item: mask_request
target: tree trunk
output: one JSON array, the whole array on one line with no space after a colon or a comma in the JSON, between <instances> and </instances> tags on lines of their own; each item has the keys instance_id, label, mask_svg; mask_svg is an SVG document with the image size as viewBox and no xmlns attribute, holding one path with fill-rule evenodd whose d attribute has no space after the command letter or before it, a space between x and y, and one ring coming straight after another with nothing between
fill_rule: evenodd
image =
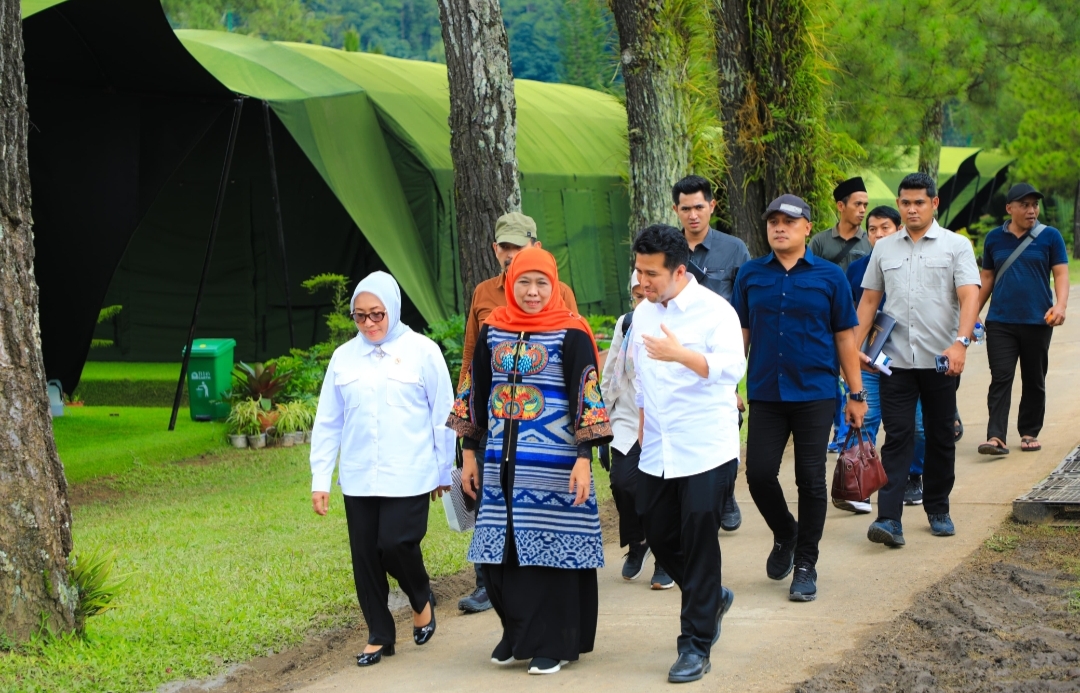
<instances>
[{"instance_id":1,"label":"tree trunk","mask_svg":"<svg viewBox=\"0 0 1080 693\"><path fill-rule=\"evenodd\" d=\"M26 640L43 623L57 633L75 628L77 594L69 581L67 559L72 547L70 514L65 475L54 444L40 340L37 287L33 271L34 252L27 153L27 113L19 0L0 0L0 142L4 153L0 160L0 502L0 634L16 641Z\"/></svg>"},{"instance_id":2,"label":"tree trunk","mask_svg":"<svg viewBox=\"0 0 1080 693\"><path fill-rule=\"evenodd\" d=\"M923 117L920 134L918 168L919 172L928 174L937 183L943 134L944 112L944 103L938 99L929 105Z\"/></svg>"},{"instance_id":3,"label":"tree trunk","mask_svg":"<svg viewBox=\"0 0 1080 693\"><path fill-rule=\"evenodd\" d=\"M1078 181L1074 201L1073 241L1073 259L1080 259L1080 181Z\"/></svg>"},{"instance_id":4,"label":"tree trunk","mask_svg":"<svg viewBox=\"0 0 1080 693\"><path fill-rule=\"evenodd\" d=\"M755 177L750 163L752 156L748 149L749 143L739 137L746 127L740 125L740 111L749 108L756 112L755 104L747 102L750 71L753 61L751 52L752 38L745 2L721 0L713 4L716 35L721 119L727 155L724 182L719 201L721 213L729 224L733 234L745 242L752 256L757 257L769 253L764 221L760 218L767 206L763 181Z\"/></svg>"},{"instance_id":5,"label":"tree trunk","mask_svg":"<svg viewBox=\"0 0 1080 693\"><path fill-rule=\"evenodd\" d=\"M734 234L743 239L753 256L761 256L770 251L761 216L769 201L784 193L799 195L815 209L815 224L831 201L829 176L822 172L835 153L825 123L825 101L818 53L814 13L807 0L713 0L713 21L716 38L719 87L724 136L727 147L727 169L721 215L730 220Z\"/></svg>"},{"instance_id":6,"label":"tree trunk","mask_svg":"<svg viewBox=\"0 0 1080 693\"><path fill-rule=\"evenodd\" d=\"M445 47L450 93L451 152L454 168L455 202L460 265L466 309L477 284L502 271L491 249L496 221L502 214L520 210L521 202L516 155L516 104L508 51L508 41L498 0L439 0L442 34Z\"/></svg>"},{"instance_id":7,"label":"tree trunk","mask_svg":"<svg viewBox=\"0 0 1080 693\"><path fill-rule=\"evenodd\" d=\"M610 0L620 41L621 61L625 87L629 149L630 205L629 227L632 236L650 224L675 222L670 193L673 184L687 173L690 159L691 139L688 129L685 99L679 94L678 87L681 80L673 32L663 25L663 0Z\"/></svg>"}]
</instances>

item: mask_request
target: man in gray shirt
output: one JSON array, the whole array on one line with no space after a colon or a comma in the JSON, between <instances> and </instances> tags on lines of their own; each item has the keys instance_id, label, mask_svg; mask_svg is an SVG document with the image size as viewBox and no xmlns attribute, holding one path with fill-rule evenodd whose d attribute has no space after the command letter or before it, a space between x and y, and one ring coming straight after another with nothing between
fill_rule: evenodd
<instances>
[{"instance_id":1,"label":"man in gray shirt","mask_svg":"<svg viewBox=\"0 0 1080 693\"><path fill-rule=\"evenodd\" d=\"M863 179L855 176L837 185L833 192L839 219L835 226L814 236L810 243L810 248L814 255L838 265L845 271L852 262L871 253L872 247L862 226L868 207L868 196Z\"/></svg>"},{"instance_id":2,"label":"man in gray shirt","mask_svg":"<svg viewBox=\"0 0 1080 693\"><path fill-rule=\"evenodd\" d=\"M690 257L686 272L694 275L699 283L730 302L738 269L751 258L745 243L740 239L711 228L710 223L716 204L709 181L699 176L691 175L680 180L672 188L673 206L690 249ZM731 484L723 508L720 525L724 531L736 531L741 525L741 512L734 496L734 484ZM737 406L740 412L745 408L736 391Z\"/></svg>"},{"instance_id":3,"label":"man in gray shirt","mask_svg":"<svg viewBox=\"0 0 1080 693\"><path fill-rule=\"evenodd\" d=\"M692 175L682 179L675 184L672 191L673 205L691 252L689 272L695 275L699 283L730 302L737 270L742 264L751 259L746 244L740 239L710 228L710 221L716 205L712 192L711 184L704 178Z\"/></svg>"},{"instance_id":4,"label":"man in gray shirt","mask_svg":"<svg viewBox=\"0 0 1080 693\"><path fill-rule=\"evenodd\" d=\"M862 282L864 292L858 308L859 326L858 343L862 343L874 322L883 293L886 297L883 312L897 322L882 350L892 359L892 375L880 378L881 417L887 437L880 453L889 483L878 493L878 519L868 528L868 539L892 547L905 545L901 521L905 488L914 448L915 408L921 397L926 445L924 474L924 503L933 536L950 536L956 533L949 512L949 497L954 483L955 445L953 426L956 409L956 380L964 368L967 348L977 318L980 278L970 241L938 225L934 217L939 202L935 183L927 174L917 173L906 176L899 186L898 203L906 228L877 242Z\"/></svg>"}]
</instances>

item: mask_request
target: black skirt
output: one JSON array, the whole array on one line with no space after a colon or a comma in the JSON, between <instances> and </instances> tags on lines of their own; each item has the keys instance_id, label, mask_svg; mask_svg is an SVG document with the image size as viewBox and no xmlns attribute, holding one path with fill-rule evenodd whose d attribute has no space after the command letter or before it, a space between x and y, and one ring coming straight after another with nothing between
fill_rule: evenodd
<instances>
[{"instance_id":1,"label":"black skirt","mask_svg":"<svg viewBox=\"0 0 1080 693\"><path fill-rule=\"evenodd\" d=\"M516 561L512 564L482 564L482 570L489 597L503 624L503 640L511 646L514 657L521 660L543 657L576 662L579 654L593 651L597 625L598 601L597 573L595 569L576 570L517 565Z\"/></svg>"}]
</instances>

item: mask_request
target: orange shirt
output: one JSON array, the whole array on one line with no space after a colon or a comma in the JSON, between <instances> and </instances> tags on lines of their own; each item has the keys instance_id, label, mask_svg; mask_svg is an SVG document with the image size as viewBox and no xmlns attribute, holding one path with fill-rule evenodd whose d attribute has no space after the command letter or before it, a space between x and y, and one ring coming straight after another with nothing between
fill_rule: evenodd
<instances>
[{"instance_id":1,"label":"orange shirt","mask_svg":"<svg viewBox=\"0 0 1080 693\"><path fill-rule=\"evenodd\" d=\"M461 376L458 385L460 387L473 356L480 329L489 314L497 307L506 305L504 286L505 273L500 274L477 285L472 298L469 312L466 317ZM568 309L575 313L579 312L572 289L560 280L560 290L562 298Z\"/></svg>"}]
</instances>

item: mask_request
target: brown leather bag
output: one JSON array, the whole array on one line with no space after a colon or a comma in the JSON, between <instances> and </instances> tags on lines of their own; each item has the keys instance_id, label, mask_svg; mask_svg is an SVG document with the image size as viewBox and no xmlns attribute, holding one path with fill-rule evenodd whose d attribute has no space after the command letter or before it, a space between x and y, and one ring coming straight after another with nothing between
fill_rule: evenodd
<instances>
[{"instance_id":1,"label":"brown leather bag","mask_svg":"<svg viewBox=\"0 0 1080 693\"><path fill-rule=\"evenodd\" d=\"M849 430L841 453L838 458L833 477L831 494L834 499L853 501L864 501L886 484L888 479L873 443L864 437L862 428ZM854 435L858 435L858 444L851 447L851 440Z\"/></svg>"}]
</instances>

